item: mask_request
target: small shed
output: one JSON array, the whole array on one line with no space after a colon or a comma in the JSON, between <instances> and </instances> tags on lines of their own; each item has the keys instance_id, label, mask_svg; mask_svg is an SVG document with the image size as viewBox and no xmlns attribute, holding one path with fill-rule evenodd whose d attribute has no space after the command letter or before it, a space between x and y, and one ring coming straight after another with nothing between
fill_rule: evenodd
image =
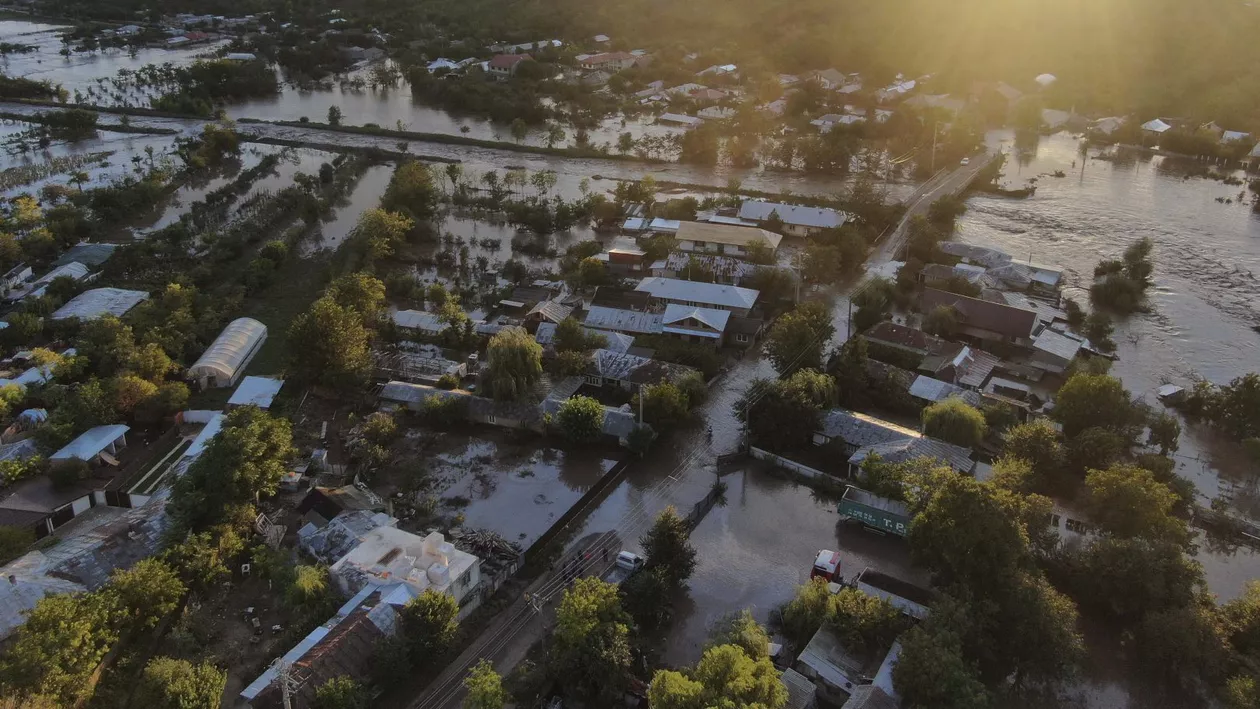
<instances>
[{"instance_id":1,"label":"small shed","mask_svg":"<svg viewBox=\"0 0 1260 709\"><path fill-rule=\"evenodd\" d=\"M206 351L188 370L189 378L194 380L203 388L225 387L234 385L248 364L261 348L267 337L267 327L253 318L239 318L228 324Z\"/></svg>"},{"instance_id":2,"label":"small shed","mask_svg":"<svg viewBox=\"0 0 1260 709\"><path fill-rule=\"evenodd\" d=\"M284 384L284 380L270 377L249 376L244 378L227 403L228 408L251 405L263 409L268 409Z\"/></svg>"},{"instance_id":3,"label":"small shed","mask_svg":"<svg viewBox=\"0 0 1260 709\"><path fill-rule=\"evenodd\" d=\"M129 429L127 425L117 424L93 427L50 456L52 460L64 460L77 459L89 462L99 462L117 466L117 460L113 457L127 445L125 435Z\"/></svg>"}]
</instances>

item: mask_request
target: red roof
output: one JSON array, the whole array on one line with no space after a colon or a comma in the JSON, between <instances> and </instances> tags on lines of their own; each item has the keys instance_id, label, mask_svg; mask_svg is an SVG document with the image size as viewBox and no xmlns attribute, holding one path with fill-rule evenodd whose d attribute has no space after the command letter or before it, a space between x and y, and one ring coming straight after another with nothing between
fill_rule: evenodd
<instances>
[{"instance_id":1,"label":"red roof","mask_svg":"<svg viewBox=\"0 0 1260 709\"><path fill-rule=\"evenodd\" d=\"M497 69L509 69L521 62L532 58L530 54L501 54L493 57L489 62L489 67Z\"/></svg>"}]
</instances>

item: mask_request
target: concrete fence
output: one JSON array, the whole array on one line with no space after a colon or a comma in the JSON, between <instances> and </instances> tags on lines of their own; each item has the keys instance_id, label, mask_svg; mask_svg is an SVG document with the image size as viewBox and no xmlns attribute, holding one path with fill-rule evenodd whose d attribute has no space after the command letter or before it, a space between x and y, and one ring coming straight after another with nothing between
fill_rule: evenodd
<instances>
[{"instance_id":1,"label":"concrete fence","mask_svg":"<svg viewBox=\"0 0 1260 709\"><path fill-rule=\"evenodd\" d=\"M813 478L834 478L826 473L756 447L750 447L750 453L754 459L768 461L786 469L806 477Z\"/></svg>"}]
</instances>

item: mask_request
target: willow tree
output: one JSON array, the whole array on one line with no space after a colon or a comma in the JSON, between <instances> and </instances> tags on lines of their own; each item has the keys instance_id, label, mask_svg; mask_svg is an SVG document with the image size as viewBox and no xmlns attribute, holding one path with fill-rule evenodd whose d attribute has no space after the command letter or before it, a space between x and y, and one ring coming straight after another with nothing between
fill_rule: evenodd
<instances>
[{"instance_id":1,"label":"willow tree","mask_svg":"<svg viewBox=\"0 0 1260 709\"><path fill-rule=\"evenodd\" d=\"M494 397L499 400L517 400L529 393L542 376L542 348L522 327L510 327L502 330L491 338L487 350L489 367L484 379Z\"/></svg>"}]
</instances>

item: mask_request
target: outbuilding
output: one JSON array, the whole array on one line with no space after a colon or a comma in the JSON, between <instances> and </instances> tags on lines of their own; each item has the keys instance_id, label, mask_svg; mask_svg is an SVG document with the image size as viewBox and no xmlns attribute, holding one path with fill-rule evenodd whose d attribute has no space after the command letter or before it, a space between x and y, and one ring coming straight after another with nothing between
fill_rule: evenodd
<instances>
[{"instance_id":1,"label":"outbuilding","mask_svg":"<svg viewBox=\"0 0 1260 709\"><path fill-rule=\"evenodd\" d=\"M251 318L238 318L227 326L205 352L188 370L189 378L195 380L202 389L233 386L266 340L268 330L264 324Z\"/></svg>"}]
</instances>

